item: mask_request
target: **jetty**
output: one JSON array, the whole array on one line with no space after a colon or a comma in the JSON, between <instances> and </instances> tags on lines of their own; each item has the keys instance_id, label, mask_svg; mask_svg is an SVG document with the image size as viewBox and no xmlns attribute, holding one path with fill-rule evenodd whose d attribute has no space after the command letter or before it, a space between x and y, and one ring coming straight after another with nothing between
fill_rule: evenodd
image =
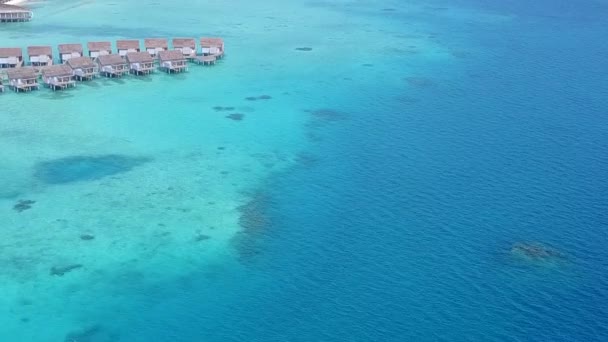
<instances>
[{"instance_id":1,"label":"jetty","mask_svg":"<svg viewBox=\"0 0 608 342\"><path fill-rule=\"evenodd\" d=\"M120 55L116 54L110 54L106 55L100 55L97 59L99 66L99 73L105 76L113 78L122 76L129 71L128 64Z\"/></svg>"},{"instance_id":2,"label":"jetty","mask_svg":"<svg viewBox=\"0 0 608 342\"><path fill-rule=\"evenodd\" d=\"M129 53L136 52L140 52L140 41L138 40L117 40L116 45L117 47L117 51L120 56L124 56L128 54Z\"/></svg>"},{"instance_id":3,"label":"jetty","mask_svg":"<svg viewBox=\"0 0 608 342\"><path fill-rule=\"evenodd\" d=\"M147 52L131 52L126 54L126 59L128 63L130 72L136 75L145 75L149 74L153 72L155 68L154 62L154 58Z\"/></svg>"},{"instance_id":4,"label":"jetty","mask_svg":"<svg viewBox=\"0 0 608 342\"><path fill-rule=\"evenodd\" d=\"M76 44L78 43L74 44L62 44L58 45L59 55L61 64L62 63L64 63L73 58L82 57L83 55L83 48L82 44Z\"/></svg>"},{"instance_id":5,"label":"jetty","mask_svg":"<svg viewBox=\"0 0 608 342\"><path fill-rule=\"evenodd\" d=\"M27 50L29 61L32 66L45 66L53 64L53 55L51 46L28 46Z\"/></svg>"},{"instance_id":6,"label":"jetty","mask_svg":"<svg viewBox=\"0 0 608 342\"><path fill-rule=\"evenodd\" d=\"M89 57L93 58L97 58L99 56L112 54L112 49L111 42L90 42L86 44L89 52Z\"/></svg>"},{"instance_id":7,"label":"jetty","mask_svg":"<svg viewBox=\"0 0 608 342\"><path fill-rule=\"evenodd\" d=\"M57 90L64 89L70 87L75 87L75 82L73 79L74 72L71 67L65 64L60 64L56 65L52 65L44 67L41 72L42 78L45 85L53 90Z\"/></svg>"},{"instance_id":8,"label":"jetty","mask_svg":"<svg viewBox=\"0 0 608 342\"><path fill-rule=\"evenodd\" d=\"M22 66L23 62L23 53L21 48L0 48L0 68L16 68Z\"/></svg>"},{"instance_id":9,"label":"jetty","mask_svg":"<svg viewBox=\"0 0 608 342\"><path fill-rule=\"evenodd\" d=\"M22 67L20 68L16 68L8 69L6 72L9 82L9 86L16 92L30 91L36 89L40 89L37 81L38 77L37 73L33 67Z\"/></svg>"},{"instance_id":10,"label":"jetty","mask_svg":"<svg viewBox=\"0 0 608 342\"><path fill-rule=\"evenodd\" d=\"M33 12L26 8L18 6L0 3L0 22L23 22L30 21L33 17Z\"/></svg>"}]
</instances>

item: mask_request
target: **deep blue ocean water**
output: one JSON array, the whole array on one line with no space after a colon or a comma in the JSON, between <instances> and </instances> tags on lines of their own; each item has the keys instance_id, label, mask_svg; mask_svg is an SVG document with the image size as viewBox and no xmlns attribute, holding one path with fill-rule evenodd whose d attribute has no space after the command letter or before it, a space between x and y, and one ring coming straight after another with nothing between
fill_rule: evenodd
<instances>
[{"instance_id":1,"label":"deep blue ocean water","mask_svg":"<svg viewBox=\"0 0 608 342\"><path fill-rule=\"evenodd\" d=\"M310 131L315 143L302 157L302 165L269 179L260 205L270 224L248 231L246 271L237 273L200 295L206 298L214 291L222 305L206 304L197 312L197 297L185 296L163 311L145 317L151 321L173 318L183 340L245 341L608 341L608 64L608 3L589 1L570 3L550 1L455 1L435 6L481 8L503 15L517 16L518 20L500 30L489 30L482 22L456 26L451 21L434 22L438 39L455 43L465 36L478 44L475 49L461 53L458 76L434 68L420 69L419 79L398 88L379 79L376 89L347 88L351 102L338 104L311 118ZM535 263L514 259L509 249L519 241L544 243L562 252L566 260L555 264ZM382 68L399 70L398 64ZM151 329L163 335L164 328Z\"/></svg>"},{"instance_id":2,"label":"deep blue ocean water","mask_svg":"<svg viewBox=\"0 0 608 342\"><path fill-rule=\"evenodd\" d=\"M83 341L543 341L608 341L608 42L608 4L604 1L456 1L428 3L431 15L423 19L435 30L430 35L452 50L456 63L409 62L404 58L379 58L343 80L328 80L325 103L308 103L300 109L309 116L306 127L309 144L300 154L297 165L270 176L248 205L241 208L243 231L234 242L241 262L213 270L202 270L168 283L123 289L134 299L102 315L107 330L80 333ZM560 252L561 257L537 262L513 256L512 247L519 242L544 244ZM479 20L453 20L440 14L449 11L482 11L515 19L496 26ZM405 12L410 1L398 1L381 14L397 25L416 19ZM325 1L310 5L341 7ZM400 72L406 66L416 74Z\"/></svg>"}]
</instances>

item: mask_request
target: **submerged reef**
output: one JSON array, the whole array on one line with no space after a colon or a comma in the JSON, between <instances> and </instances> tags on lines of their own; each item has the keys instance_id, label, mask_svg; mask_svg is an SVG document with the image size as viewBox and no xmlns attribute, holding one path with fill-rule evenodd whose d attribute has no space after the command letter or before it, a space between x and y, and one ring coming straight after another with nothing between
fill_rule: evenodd
<instances>
[{"instance_id":1,"label":"submerged reef","mask_svg":"<svg viewBox=\"0 0 608 342\"><path fill-rule=\"evenodd\" d=\"M34 176L45 183L50 184L61 184L80 181L91 181L126 172L149 161L151 159L140 157L133 157L124 155L108 154L110 155L88 156L72 156L38 163L35 167Z\"/></svg>"},{"instance_id":2,"label":"submerged reef","mask_svg":"<svg viewBox=\"0 0 608 342\"><path fill-rule=\"evenodd\" d=\"M52 267L50 271L50 275L55 276L62 276L76 269L82 268L84 266L81 264L69 264L71 265L61 266L56 266Z\"/></svg>"},{"instance_id":3,"label":"submerged reef","mask_svg":"<svg viewBox=\"0 0 608 342\"><path fill-rule=\"evenodd\" d=\"M298 47L296 48L295 49L295 50L300 51L304 51L306 52L311 51L314 49L310 47Z\"/></svg>"},{"instance_id":4,"label":"submerged reef","mask_svg":"<svg viewBox=\"0 0 608 342\"><path fill-rule=\"evenodd\" d=\"M241 121L243 120L245 115L241 113L234 113L226 116L226 118L230 119L234 121Z\"/></svg>"},{"instance_id":5,"label":"submerged reef","mask_svg":"<svg viewBox=\"0 0 608 342\"><path fill-rule=\"evenodd\" d=\"M565 259L565 255L561 252L553 248L540 243L534 242L519 242L512 245L510 251L512 255L521 259L533 262L553 262L560 261Z\"/></svg>"},{"instance_id":6,"label":"submerged reef","mask_svg":"<svg viewBox=\"0 0 608 342\"><path fill-rule=\"evenodd\" d=\"M30 200L19 200L13 207L14 210L18 212L21 212L25 210L31 209L32 205L37 202L36 201Z\"/></svg>"},{"instance_id":7,"label":"submerged reef","mask_svg":"<svg viewBox=\"0 0 608 342\"><path fill-rule=\"evenodd\" d=\"M240 214L239 223L242 229L233 239L232 242L238 252L240 261L244 263L250 263L262 252L261 239L271 225L271 222L267 212L268 207L270 204L270 197L266 194L261 192L253 195L249 201L237 208Z\"/></svg>"}]
</instances>

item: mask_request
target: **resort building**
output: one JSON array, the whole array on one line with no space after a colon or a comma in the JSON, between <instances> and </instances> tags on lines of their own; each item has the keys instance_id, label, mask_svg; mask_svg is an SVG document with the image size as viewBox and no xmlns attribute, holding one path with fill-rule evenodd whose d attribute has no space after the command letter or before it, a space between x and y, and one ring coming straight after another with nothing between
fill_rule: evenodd
<instances>
[{"instance_id":1,"label":"resort building","mask_svg":"<svg viewBox=\"0 0 608 342\"><path fill-rule=\"evenodd\" d=\"M200 43L203 56L210 55L214 55L220 58L224 55L225 51L224 50L224 43L222 38L212 38L209 37L205 38L201 38Z\"/></svg>"},{"instance_id":2,"label":"resort building","mask_svg":"<svg viewBox=\"0 0 608 342\"><path fill-rule=\"evenodd\" d=\"M196 51L196 42L194 38L174 38L172 42L173 44L173 49L181 51L184 56L188 59L195 58L197 54Z\"/></svg>"},{"instance_id":3,"label":"resort building","mask_svg":"<svg viewBox=\"0 0 608 342\"><path fill-rule=\"evenodd\" d=\"M168 51L160 51L158 55L160 68L168 73L176 73L188 70L187 69L187 60L183 55L181 51L175 50Z\"/></svg>"},{"instance_id":4,"label":"resort building","mask_svg":"<svg viewBox=\"0 0 608 342\"><path fill-rule=\"evenodd\" d=\"M140 52L140 41L138 40L117 40L116 44L117 46L117 51L120 56L125 56L129 53L136 52Z\"/></svg>"},{"instance_id":5,"label":"resort building","mask_svg":"<svg viewBox=\"0 0 608 342\"><path fill-rule=\"evenodd\" d=\"M23 67L17 68L10 69L6 71L9 81L9 85L13 90L17 92L25 91L29 91L40 88L37 82L37 75L33 67Z\"/></svg>"},{"instance_id":6,"label":"resort building","mask_svg":"<svg viewBox=\"0 0 608 342\"><path fill-rule=\"evenodd\" d=\"M51 46L31 46L27 48L30 64L33 66L45 66L53 64L53 57L52 50Z\"/></svg>"},{"instance_id":7,"label":"resort building","mask_svg":"<svg viewBox=\"0 0 608 342\"><path fill-rule=\"evenodd\" d=\"M21 48L0 48L0 68L14 68L22 66L23 62L23 53Z\"/></svg>"},{"instance_id":8,"label":"resort building","mask_svg":"<svg viewBox=\"0 0 608 342\"><path fill-rule=\"evenodd\" d=\"M84 80L89 80L93 79L96 75L98 70L97 65L91 58L85 56L79 57L72 58L67 61L67 65L73 70L73 73L77 80L83 81Z\"/></svg>"},{"instance_id":9,"label":"resort building","mask_svg":"<svg viewBox=\"0 0 608 342\"><path fill-rule=\"evenodd\" d=\"M126 59L128 63L130 72L137 75L145 75L149 74L154 71L154 58L147 52L131 52L126 54Z\"/></svg>"},{"instance_id":10,"label":"resort building","mask_svg":"<svg viewBox=\"0 0 608 342\"><path fill-rule=\"evenodd\" d=\"M74 71L68 65L64 64L60 64L56 65L45 66L42 70L42 79L44 84L50 88L54 90L63 89L70 87L75 87L75 82L73 79Z\"/></svg>"},{"instance_id":11,"label":"resort building","mask_svg":"<svg viewBox=\"0 0 608 342\"><path fill-rule=\"evenodd\" d=\"M149 52L153 57L157 56L159 52L168 50L168 40L163 38L148 38L144 40L144 46L147 52Z\"/></svg>"},{"instance_id":12,"label":"resort building","mask_svg":"<svg viewBox=\"0 0 608 342\"><path fill-rule=\"evenodd\" d=\"M11 5L5 4L0 3L0 22L22 22L31 20L33 16L33 12L28 9L18 6Z\"/></svg>"},{"instance_id":13,"label":"resort building","mask_svg":"<svg viewBox=\"0 0 608 342\"><path fill-rule=\"evenodd\" d=\"M111 42L90 42L86 44L89 52L89 57L93 58L97 58L99 56L112 54L112 49Z\"/></svg>"},{"instance_id":14,"label":"resort building","mask_svg":"<svg viewBox=\"0 0 608 342\"><path fill-rule=\"evenodd\" d=\"M58 46L60 57L60 63L64 63L73 58L82 57L83 55L83 48L81 44L60 44Z\"/></svg>"},{"instance_id":15,"label":"resort building","mask_svg":"<svg viewBox=\"0 0 608 342\"><path fill-rule=\"evenodd\" d=\"M99 65L99 72L103 75L107 77L120 77L129 71L127 62L118 54L111 54L109 55L102 55L98 56L97 61Z\"/></svg>"}]
</instances>

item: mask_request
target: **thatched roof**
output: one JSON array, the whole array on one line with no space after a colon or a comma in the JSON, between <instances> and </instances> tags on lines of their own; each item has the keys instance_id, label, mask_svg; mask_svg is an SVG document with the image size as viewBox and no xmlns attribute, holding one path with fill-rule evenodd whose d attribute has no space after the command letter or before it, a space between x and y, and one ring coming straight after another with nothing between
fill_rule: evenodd
<instances>
[{"instance_id":1,"label":"thatched roof","mask_svg":"<svg viewBox=\"0 0 608 342\"><path fill-rule=\"evenodd\" d=\"M96 65L94 61L90 58L85 56L81 57L79 57L68 59L67 63L72 69L85 68L91 68L96 67Z\"/></svg>"},{"instance_id":2,"label":"thatched roof","mask_svg":"<svg viewBox=\"0 0 608 342\"><path fill-rule=\"evenodd\" d=\"M52 56L52 50L51 46L28 46L27 51L29 56L36 56L45 55Z\"/></svg>"},{"instance_id":3,"label":"thatched roof","mask_svg":"<svg viewBox=\"0 0 608 342\"><path fill-rule=\"evenodd\" d=\"M82 44L58 44L58 49L61 54L68 53L77 52L81 54L82 54L83 50Z\"/></svg>"},{"instance_id":4,"label":"thatched roof","mask_svg":"<svg viewBox=\"0 0 608 342\"><path fill-rule=\"evenodd\" d=\"M87 42L87 47L89 51L111 51L112 49L111 42Z\"/></svg>"},{"instance_id":5,"label":"thatched roof","mask_svg":"<svg viewBox=\"0 0 608 342\"><path fill-rule=\"evenodd\" d=\"M33 79L37 78L36 72L35 72L34 68L30 67L21 67L19 68L14 68L8 69L7 68L6 73L9 79Z\"/></svg>"},{"instance_id":6,"label":"thatched roof","mask_svg":"<svg viewBox=\"0 0 608 342\"><path fill-rule=\"evenodd\" d=\"M196 42L194 38L174 38L172 42L173 46L173 48L178 48L189 47L193 49L197 48L196 47Z\"/></svg>"},{"instance_id":7,"label":"thatched roof","mask_svg":"<svg viewBox=\"0 0 608 342\"><path fill-rule=\"evenodd\" d=\"M144 40L144 44L145 48L168 48L168 40L164 38L147 38Z\"/></svg>"},{"instance_id":8,"label":"thatched roof","mask_svg":"<svg viewBox=\"0 0 608 342\"><path fill-rule=\"evenodd\" d=\"M127 64L123 58L119 55L115 54L110 54L108 55L104 55L97 57L98 63L102 66L109 66L122 65Z\"/></svg>"},{"instance_id":9,"label":"thatched roof","mask_svg":"<svg viewBox=\"0 0 608 342\"><path fill-rule=\"evenodd\" d=\"M24 54L23 53L21 48L0 48L0 57L20 57Z\"/></svg>"},{"instance_id":10,"label":"thatched roof","mask_svg":"<svg viewBox=\"0 0 608 342\"><path fill-rule=\"evenodd\" d=\"M47 66L42 69L42 75L48 77L73 76L73 70L68 65L62 64L58 64L60 65L55 65Z\"/></svg>"},{"instance_id":11,"label":"thatched roof","mask_svg":"<svg viewBox=\"0 0 608 342\"><path fill-rule=\"evenodd\" d=\"M117 49L123 50L134 49L140 49L140 41L138 40L118 40L116 41Z\"/></svg>"},{"instance_id":12,"label":"thatched roof","mask_svg":"<svg viewBox=\"0 0 608 342\"><path fill-rule=\"evenodd\" d=\"M0 4L0 12L5 13L21 13L32 12L28 9L23 7L12 5L4 4Z\"/></svg>"},{"instance_id":13,"label":"thatched roof","mask_svg":"<svg viewBox=\"0 0 608 342\"><path fill-rule=\"evenodd\" d=\"M182 52L177 50L170 50L166 51L160 51L158 56L159 56L160 61L164 62L165 61L174 61L185 60L185 58Z\"/></svg>"},{"instance_id":14,"label":"thatched roof","mask_svg":"<svg viewBox=\"0 0 608 342\"><path fill-rule=\"evenodd\" d=\"M211 46L216 47L220 47L224 45L224 42L222 38L206 37L202 38L201 37L200 42L201 46L206 47Z\"/></svg>"},{"instance_id":15,"label":"thatched roof","mask_svg":"<svg viewBox=\"0 0 608 342\"><path fill-rule=\"evenodd\" d=\"M143 51L145 52L134 52L128 53L127 52L126 57L129 63L149 63L154 61L153 57L147 52Z\"/></svg>"}]
</instances>

